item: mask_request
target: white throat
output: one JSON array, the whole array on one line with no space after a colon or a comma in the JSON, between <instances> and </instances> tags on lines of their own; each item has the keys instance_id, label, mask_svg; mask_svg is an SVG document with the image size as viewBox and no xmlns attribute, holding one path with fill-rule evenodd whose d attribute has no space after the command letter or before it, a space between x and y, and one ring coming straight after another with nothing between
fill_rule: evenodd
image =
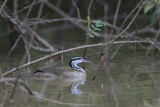
<instances>
[{"instance_id":1,"label":"white throat","mask_svg":"<svg viewBox=\"0 0 160 107\"><path fill-rule=\"evenodd\" d=\"M73 68L79 71L85 72L86 71L82 68L76 65L79 63L76 63L74 60L71 64Z\"/></svg>"}]
</instances>

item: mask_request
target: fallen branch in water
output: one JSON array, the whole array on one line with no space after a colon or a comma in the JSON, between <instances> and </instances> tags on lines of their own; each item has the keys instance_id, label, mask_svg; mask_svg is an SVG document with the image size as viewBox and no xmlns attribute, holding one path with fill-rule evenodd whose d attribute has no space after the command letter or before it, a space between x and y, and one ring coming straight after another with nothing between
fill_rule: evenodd
<instances>
[{"instance_id":1,"label":"fallen branch in water","mask_svg":"<svg viewBox=\"0 0 160 107\"><path fill-rule=\"evenodd\" d=\"M18 78L17 82L24 86L26 90L27 90L30 95L33 95L33 93L29 87L27 86L25 82L19 79ZM0 83L9 82L9 81L14 82L16 81L16 78L2 78L1 80L0 78Z\"/></svg>"},{"instance_id":2,"label":"fallen branch in water","mask_svg":"<svg viewBox=\"0 0 160 107\"><path fill-rule=\"evenodd\" d=\"M21 69L28 66L36 63L47 59L60 54L65 53L72 51L78 50L81 49L94 47L103 46L110 44L110 42L106 43L101 43L97 44L87 45L77 47L68 49L61 51L53 53L49 55L47 55L43 57L36 60L34 60L32 61L17 67L10 70L4 73L2 76L5 76L11 73ZM149 43L151 42L145 40L143 41L119 41L112 43L114 44L118 44L133 43Z\"/></svg>"},{"instance_id":3,"label":"fallen branch in water","mask_svg":"<svg viewBox=\"0 0 160 107\"><path fill-rule=\"evenodd\" d=\"M65 105L74 106L91 106L96 104L88 104L78 103L74 103L64 102L59 100L49 99L42 96L44 95L40 93L35 91L32 91L33 94L35 98L37 98L38 101L43 101L52 103L57 104L63 105L67 106ZM21 91L27 92L23 87L19 87L19 89L23 90ZM6 84L14 87L14 84L10 83L8 83ZM8 81L12 80L11 81L13 80L11 79L15 80L16 78L8 78ZM1 78L0 81L1 83Z\"/></svg>"}]
</instances>

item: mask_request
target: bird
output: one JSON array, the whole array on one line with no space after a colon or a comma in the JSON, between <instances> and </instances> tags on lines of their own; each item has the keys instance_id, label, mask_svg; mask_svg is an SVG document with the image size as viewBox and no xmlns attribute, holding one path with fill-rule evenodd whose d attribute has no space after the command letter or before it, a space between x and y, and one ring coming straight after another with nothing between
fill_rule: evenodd
<instances>
[{"instance_id":1,"label":"bird","mask_svg":"<svg viewBox=\"0 0 160 107\"><path fill-rule=\"evenodd\" d=\"M85 70L77 65L78 64L84 62L90 63L92 61L90 61L79 56L75 56L71 58L70 57L69 66L71 67L65 66L59 67L47 68L41 69L37 69L32 73L28 76L45 77L43 76L47 77L60 78L75 78L82 79L86 78L86 74Z\"/></svg>"}]
</instances>

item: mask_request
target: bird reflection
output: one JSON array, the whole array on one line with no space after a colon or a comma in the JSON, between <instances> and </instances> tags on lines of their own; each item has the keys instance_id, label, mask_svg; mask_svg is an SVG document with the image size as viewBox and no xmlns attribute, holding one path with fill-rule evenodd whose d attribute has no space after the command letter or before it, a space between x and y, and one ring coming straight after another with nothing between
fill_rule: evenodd
<instances>
[{"instance_id":1,"label":"bird reflection","mask_svg":"<svg viewBox=\"0 0 160 107\"><path fill-rule=\"evenodd\" d=\"M86 82L84 81L80 81L78 82L77 82L73 84L72 83L71 89L71 93L75 95L81 95L83 93L79 88L78 90L78 86L84 84Z\"/></svg>"}]
</instances>

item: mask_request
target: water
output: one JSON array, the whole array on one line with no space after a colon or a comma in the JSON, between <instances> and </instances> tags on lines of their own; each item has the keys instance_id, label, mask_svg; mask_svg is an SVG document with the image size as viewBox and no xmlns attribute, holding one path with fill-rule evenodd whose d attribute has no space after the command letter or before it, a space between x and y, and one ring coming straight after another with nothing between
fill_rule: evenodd
<instances>
[{"instance_id":1,"label":"water","mask_svg":"<svg viewBox=\"0 0 160 107\"><path fill-rule=\"evenodd\" d=\"M105 72L105 67L102 67L95 81L92 81L92 78L96 71L99 66L100 60L100 56L95 56L90 59L93 63L86 65L87 78L81 81L73 81L62 79L58 80L48 79L26 78L27 77L20 78L25 81L36 96L30 95L26 91L19 83L12 102L11 104L10 99L9 101L13 88L12 84L8 85L8 93L6 98L4 98L5 93L2 89L2 86L0 86L1 90L0 99L1 105L4 101L4 106L20 107L24 106L49 107L65 107L78 107L82 106L87 107L85 106L92 107L96 106L107 107L150 107L155 106L153 107L158 107L159 103L159 95L160 89L159 91L160 80L159 82L160 76L158 56L148 56L146 60L144 60L145 50L141 49L137 49L136 52L132 49L130 49L130 46L125 46L127 47L121 49L110 64L109 74ZM53 61L48 60L38 64L34 65L34 67L31 67L31 72L35 67L42 66L62 66L62 65L68 66L69 56L77 54L77 52L73 52L70 54L66 54L63 65L62 62L56 63L51 62ZM95 52L93 48L89 50L89 54ZM83 53L83 50L80 50L79 53Z\"/></svg>"}]
</instances>

